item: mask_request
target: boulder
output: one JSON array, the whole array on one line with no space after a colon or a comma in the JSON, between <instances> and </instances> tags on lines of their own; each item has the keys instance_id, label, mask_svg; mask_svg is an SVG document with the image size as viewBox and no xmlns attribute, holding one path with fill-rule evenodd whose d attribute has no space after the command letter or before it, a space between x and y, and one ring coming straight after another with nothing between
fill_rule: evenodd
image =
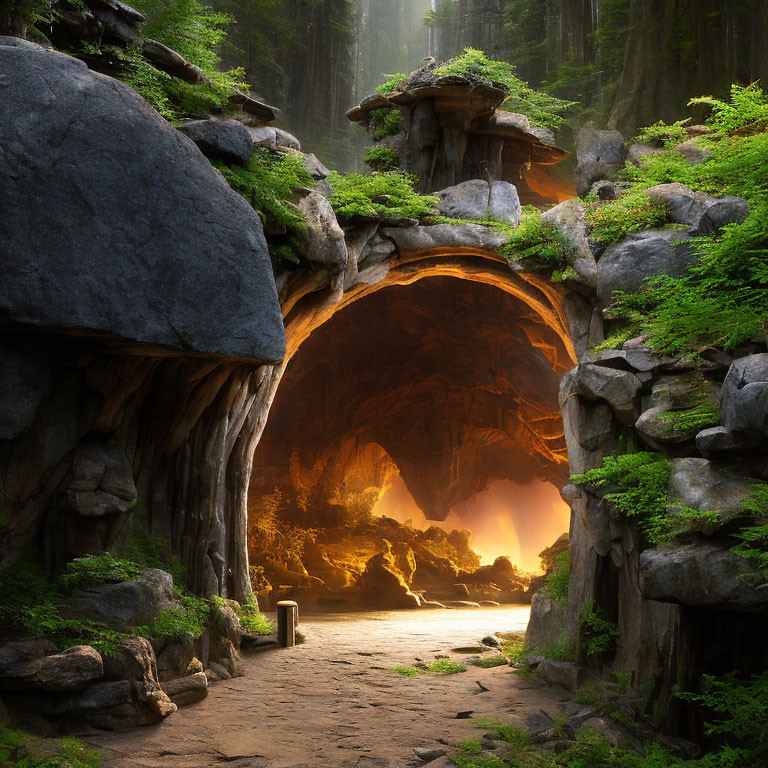
<instances>
[{"instance_id":1,"label":"boulder","mask_svg":"<svg viewBox=\"0 0 768 768\"><path fill-rule=\"evenodd\" d=\"M173 598L173 583L171 575L158 569L149 569L140 577L129 581L96 585L67 598L61 603L60 612L64 618L86 618L96 621L100 621L119 631L126 632L136 625L151 625L159 612L170 606Z\"/></svg>"},{"instance_id":2,"label":"boulder","mask_svg":"<svg viewBox=\"0 0 768 768\"><path fill-rule=\"evenodd\" d=\"M263 146L273 150L277 148L277 141L275 128L268 126L256 126L246 125L249 134L254 146Z\"/></svg>"},{"instance_id":3,"label":"boulder","mask_svg":"<svg viewBox=\"0 0 768 768\"><path fill-rule=\"evenodd\" d=\"M691 164L696 165L705 161L711 153L711 150L700 145L696 136L674 147L674 151L679 153L685 157Z\"/></svg>"},{"instance_id":4,"label":"boulder","mask_svg":"<svg viewBox=\"0 0 768 768\"><path fill-rule=\"evenodd\" d=\"M204 120L192 120L179 125L178 129L195 143L206 156L246 166L254 150L254 143L247 127L238 121L231 119L224 120L211 118Z\"/></svg>"},{"instance_id":5,"label":"boulder","mask_svg":"<svg viewBox=\"0 0 768 768\"><path fill-rule=\"evenodd\" d=\"M404 576L397 566L395 557L392 553L389 542L386 542L387 550L372 557L367 561L365 569L361 575L358 583L363 601L371 604L381 609L416 608L420 605L420 598L411 591Z\"/></svg>"},{"instance_id":6,"label":"boulder","mask_svg":"<svg viewBox=\"0 0 768 768\"><path fill-rule=\"evenodd\" d=\"M615 169L621 166L624 140L622 135L614 130L595 130L594 125L588 124L581 129L577 137L577 164L574 174L576 185L576 190L579 195L586 194L593 182L606 177Z\"/></svg>"},{"instance_id":7,"label":"boulder","mask_svg":"<svg viewBox=\"0 0 768 768\"><path fill-rule=\"evenodd\" d=\"M573 381L573 389L574 393L588 400L605 400L610 406L617 418L624 424L631 425L635 424L636 400L642 384L633 373L591 364L579 364L575 370Z\"/></svg>"},{"instance_id":8,"label":"boulder","mask_svg":"<svg viewBox=\"0 0 768 768\"><path fill-rule=\"evenodd\" d=\"M578 199L572 199L561 203L544 212L541 217L543 222L558 225L562 230L576 245L576 250L569 258L569 262L584 283L594 288L597 284L597 265L587 238L587 221L583 206Z\"/></svg>"},{"instance_id":9,"label":"boulder","mask_svg":"<svg viewBox=\"0 0 768 768\"><path fill-rule=\"evenodd\" d=\"M584 679L584 669L573 662L559 661L551 659L544 659L536 668L536 674L548 683L552 685L557 685L570 691L575 691L580 686Z\"/></svg>"},{"instance_id":10,"label":"boulder","mask_svg":"<svg viewBox=\"0 0 768 768\"><path fill-rule=\"evenodd\" d=\"M671 460L671 472L668 487L668 501L672 504L691 508L702 511L718 511L722 519L726 520L741 515L743 502L752 492L752 486L758 481L722 468L715 463L703 458L681 458Z\"/></svg>"},{"instance_id":11,"label":"boulder","mask_svg":"<svg viewBox=\"0 0 768 768\"><path fill-rule=\"evenodd\" d=\"M678 546L664 546L657 549L648 549L641 553L639 561L639 582L642 595L646 599L689 606L733 611L765 608L768 603L768 590L756 588L750 581L751 571L749 562L744 558L730 551L731 543L697 542Z\"/></svg>"},{"instance_id":12,"label":"boulder","mask_svg":"<svg viewBox=\"0 0 768 768\"><path fill-rule=\"evenodd\" d=\"M276 146L301 151L301 145L299 140L289 132L279 128L274 127Z\"/></svg>"},{"instance_id":13,"label":"boulder","mask_svg":"<svg viewBox=\"0 0 768 768\"><path fill-rule=\"evenodd\" d=\"M742 198L731 196L719 199L700 191L694 192L683 184L677 183L655 185L647 190L649 198L665 207L674 222L690 226L696 235L713 235L720 231L725 224L742 222L748 214L748 203Z\"/></svg>"},{"instance_id":14,"label":"boulder","mask_svg":"<svg viewBox=\"0 0 768 768\"><path fill-rule=\"evenodd\" d=\"M633 234L605 251L598 262L597 271L597 295L601 306L607 306L615 289L630 292L637 290L646 278L657 275L666 274L676 277L682 276L697 258L686 241L690 239L690 234L677 230L658 229L645 231Z\"/></svg>"},{"instance_id":15,"label":"boulder","mask_svg":"<svg viewBox=\"0 0 768 768\"><path fill-rule=\"evenodd\" d=\"M743 198L734 196L728 196L721 199L716 199L709 205L698 223L695 234L700 235L711 235L718 234L725 225L732 223L740 223L745 220L749 212L748 202Z\"/></svg>"},{"instance_id":16,"label":"boulder","mask_svg":"<svg viewBox=\"0 0 768 768\"><path fill-rule=\"evenodd\" d=\"M139 708L134 698L131 683L127 680L100 682L87 688L79 698L73 703L72 714L82 717L91 725L97 728L116 730L139 726L141 718Z\"/></svg>"},{"instance_id":17,"label":"boulder","mask_svg":"<svg viewBox=\"0 0 768 768\"><path fill-rule=\"evenodd\" d=\"M311 154L306 155L303 161L303 166L312 177L319 180L327 178L331 172L312 152Z\"/></svg>"},{"instance_id":18,"label":"boulder","mask_svg":"<svg viewBox=\"0 0 768 768\"><path fill-rule=\"evenodd\" d=\"M628 149L627 159L634 165L639 167L643 158L660 152L661 150L645 144L639 143L632 143Z\"/></svg>"},{"instance_id":19,"label":"boulder","mask_svg":"<svg viewBox=\"0 0 768 768\"><path fill-rule=\"evenodd\" d=\"M729 431L723 426L718 426L702 430L696 434L695 441L697 450L704 455L714 454L713 453L733 451L739 450L744 447L743 442L733 433Z\"/></svg>"},{"instance_id":20,"label":"boulder","mask_svg":"<svg viewBox=\"0 0 768 768\"><path fill-rule=\"evenodd\" d=\"M327 199L315 191L311 191L301 199L298 206L306 218L306 226L297 230L295 240L305 259L311 264L335 273L344 271L347 263L348 253L344 234Z\"/></svg>"},{"instance_id":21,"label":"boulder","mask_svg":"<svg viewBox=\"0 0 768 768\"><path fill-rule=\"evenodd\" d=\"M743 445L756 445L768 435L768 353L761 353L734 360L729 369L723 384L721 406L721 421L726 430L733 435Z\"/></svg>"},{"instance_id":22,"label":"boulder","mask_svg":"<svg viewBox=\"0 0 768 768\"><path fill-rule=\"evenodd\" d=\"M487 213L492 216L503 220L515 227L519 225L522 214L521 205L517 189L513 184L505 181L493 181L490 187L490 204L489 202Z\"/></svg>"},{"instance_id":23,"label":"boulder","mask_svg":"<svg viewBox=\"0 0 768 768\"><path fill-rule=\"evenodd\" d=\"M117 654L124 671L124 677L130 682L133 698L139 709L141 724L157 722L176 711L177 707L163 691L158 683L156 660L151 644L145 638L132 636L124 639L118 645Z\"/></svg>"},{"instance_id":24,"label":"boulder","mask_svg":"<svg viewBox=\"0 0 768 768\"><path fill-rule=\"evenodd\" d=\"M417 251L431 248L470 247L481 248L486 250L497 251L506 241L506 236L502 233L489 227L476 224L457 225L445 224L423 225L402 228L390 227L383 227L381 231L382 235L394 242L401 251Z\"/></svg>"},{"instance_id":25,"label":"boulder","mask_svg":"<svg viewBox=\"0 0 768 768\"><path fill-rule=\"evenodd\" d=\"M201 700L207 696L208 692L208 681L203 671L198 673L168 681L162 684L162 689L168 696L173 703L178 707L186 706Z\"/></svg>"},{"instance_id":26,"label":"boulder","mask_svg":"<svg viewBox=\"0 0 768 768\"><path fill-rule=\"evenodd\" d=\"M80 690L102 678L103 674L103 665L101 655L90 646L74 646L64 651L50 655L41 655L41 651L50 649L50 644L33 640L7 644L0 648L0 690L19 691L67 692Z\"/></svg>"},{"instance_id":27,"label":"boulder","mask_svg":"<svg viewBox=\"0 0 768 768\"><path fill-rule=\"evenodd\" d=\"M170 125L128 85L92 71L79 60L17 38L0 38L0 69L5 75L0 111L0 199L5 200L0 221L0 311L6 324L24 325L31 329L53 329L172 348L186 352L241 357L261 361L280 361L285 351L284 331L270 261L258 214L229 186L190 140Z\"/></svg>"},{"instance_id":28,"label":"boulder","mask_svg":"<svg viewBox=\"0 0 768 768\"><path fill-rule=\"evenodd\" d=\"M539 648L558 635L564 624L565 618L565 607L552 601L545 593L539 591L533 595L531 603L531 610L529 623L526 631L525 642L526 647L533 649Z\"/></svg>"},{"instance_id":29,"label":"boulder","mask_svg":"<svg viewBox=\"0 0 768 768\"><path fill-rule=\"evenodd\" d=\"M465 219L481 219L488 212L491 191L487 182L480 179L473 179L441 190L437 193L438 197L437 207L440 212L452 218Z\"/></svg>"}]
</instances>

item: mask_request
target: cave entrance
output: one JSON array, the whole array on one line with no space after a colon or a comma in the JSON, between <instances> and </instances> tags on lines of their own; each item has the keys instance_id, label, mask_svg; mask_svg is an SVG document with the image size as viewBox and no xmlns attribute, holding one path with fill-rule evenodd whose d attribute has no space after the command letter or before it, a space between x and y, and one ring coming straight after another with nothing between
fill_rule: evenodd
<instances>
[{"instance_id":1,"label":"cave entrance","mask_svg":"<svg viewBox=\"0 0 768 768\"><path fill-rule=\"evenodd\" d=\"M557 492L568 479L567 453L558 401L558 379L573 363L562 329L521 297L494 285L443 276L432 276L374 292L334 313L301 341L286 366L255 454L249 492L248 542L252 581L262 604L288 598L325 609L388 609L441 603L448 606L525 602L531 579L540 568L539 553L568 531L570 511Z\"/></svg>"}]
</instances>

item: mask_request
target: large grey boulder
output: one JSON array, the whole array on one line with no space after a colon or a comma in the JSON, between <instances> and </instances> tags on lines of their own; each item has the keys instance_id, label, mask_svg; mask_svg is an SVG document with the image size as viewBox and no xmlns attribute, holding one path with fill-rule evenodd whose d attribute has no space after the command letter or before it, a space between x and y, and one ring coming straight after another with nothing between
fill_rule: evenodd
<instances>
[{"instance_id":1,"label":"large grey boulder","mask_svg":"<svg viewBox=\"0 0 768 768\"><path fill-rule=\"evenodd\" d=\"M642 595L646 599L690 606L729 610L757 609L768 605L768 590L756 588L750 581L751 569L746 559L730 551L730 545L710 542L702 542L645 550L639 557L639 582Z\"/></svg>"},{"instance_id":2,"label":"large grey boulder","mask_svg":"<svg viewBox=\"0 0 768 768\"><path fill-rule=\"evenodd\" d=\"M627 158L634 166L640 166L642 159L651 155L659 153L661 150L645 144L639 143L634 143L629 146L627 153Z\"/></svg>"},{"instance_id":3,"label":"large grey boulder","mask_svg":"<svg viewBox=\"0 0 768 768\"><path fill-rule=\"evenodd\" d=\"M616 130L595 130L594 126L588 124L580 130L577 139L577 164L574 174L576 185L576 190L579 195L586 194L593 182L605 177L622 165L623 146L624 142L623 136Z\"/></svg>"},{"instance_id":4,"label":"large grey boulder","mask_svg":"<svg viewBox=\"0 0 768 768\"><path fill-rule=\"evenodd\" d=\"M691 508L702 511L718 511L723 521L737 516L742 513L742 503L752 492L752 487L757 481L726 469L711 461L701 458L683 458L671 460L671 471L668 487L668 499L671 504Z\"/></svg>"},{"instance_id":5,"label":"large grey boulder","mask_svg":"<svg viewBox=\"0 0 768 768\"><path fill-rule=\"evenodd\" d=\"M536 668L536 675L551 685L556 685L571 691L577 690L583 681L585 674L584 668L572 662L560 661L549 659L544 659Z\"/></svg>"},{"instance_id":6,"label":"large grey boulder","mask_svg":"<svg viewBox=\"0 0 768 768\"><path fill-rule=\"evenodd\" d=\"M531 613L525 637L525 643L526 647L534 650L544 645L558 635L564 625L565 619L565 606L555 603L543 592L539 591L534 594L531 601Z\"/></svg>"},{"instance_id":7,"label":"large grey boulder","mask_svg":"<svg viewBox=\"0 0 768 768\"><path fill-rule=\"evenodd\" d=\"M637 290L646 278L662 274L678 277L683 275L696 259L687 241L691 234L678 230L657 229L645 231L633 234L607 250L598 261L597 272L597 293L599 302L606 307L615 289L630 292Z\"/></svg>"},{"instance_id":8,"label":"large grey boulder","mask_svg":"<svg viewBox=\"0 0 768 768\"><path fill-rule=\"evenodd\" d=\"M174 704L179 707L188 705L201 700L207 696L208 692L208 683L207 678L204 672L198 672L198 673L168 681L161 684L162 689Z\"/></svg>"},{"instance_id":9,"label":"large grey boulder","mask_svg":"<svg viewBox=\"0 0 768 768\"><path fill-rule=\"evenodd\" d=\"M502 233L489 227L476 224L457 225L447 224L438 224L399 228L391 227L383 227L380 233L394 242L400 250L417 251L433 248L472 247L495 251L499 249L506 241L506 236Z\"/></svg>"},{"instance_id":10,"label":"large grey boulder","mask_svg":"<svg viewBox=\"0 0 768 768\"><path fill-rule=\"evenodd\" d=\"M149 569L141 577L125 582L101 584L84 590L64 600L60 607L60 613L65 618L84 618L104 622L118 631L125 632L138 625L151 625L159 612L164 609L170 607L173 596L173 583L171 575L159 569Z\"/></svg>"},{"instance_id":11,"label":"large grey boulder","mask_svg":"<svg viewBox=\"0 0 768 768\"><path fill-rule=\"evenodd\" d=\"M588 400L603 400L607 402L617 417L622 423L630 425L635 423L635 416L637 396L641 387L640 381L633 373L591 364L579 364L574 371L573 391L578 395Z\"/></svg>"},{"instance_id":12,"label":"large grey boulder","mask_svg":"<svg viewBox=\"0 0 768 768\"><path fill-rule=\"evenodd\" d=\"M503 220L513 226L518 226L520 222L522 214L521 205L517 189L513 184L505 181L493 181L490 186L490 200L487 213L492 216Z\"/></svg>"},{"instance_id":13,"label":"large grey boulder","mask_svg":"<svg viewBox=\"0 0 768 768\"><path fill-rule=\"evenodd\" d=\"M705 161L711 153L710 149L701 145L696 137L694 137L674 147L674 151L680 154L693 165L697 165Z\"/></svg>"},{"instance_id":14,"label":"large grey boulder","mask_svg":"<svg viewBox=\"0 0 768 768\"><path fill-rule=\"evenodd\" d=\"M577 199L573 199L562 202L543 213L541 217L543 222L557 225L576 245L575 252L569 258L569 262L583 282L593 288L597 285L597 265L587 238L587 223L586 216L582 203Z\"/></svg>"},{"instance_id":15,"label":"large grey boulder","mask_svg":"<svg viewBox=\"0 0 768 768\"><path fill-rule=\"evenodd\" d=\"M240 164L246 165L254 150L254 144L248 129L244 124L232 119L221 120L212 118L203 120L194 120L180 124L177 128L195 143L206 156Z\"/></svg>"},{"instance_id":16,"label":"large grey boulder","mask_svg":"<svg viewBox=\"0 0 768 768\"><path fill-rule=\"evenodd\" d=\"M490 187L486 181L479 179L472 179L441 190L437 193L438 197L437 207L440 212L452 218L467 219L479 219L486 215L489 206L490 196Z\"/></svg>"},{"instance_id":17,"label":"large grey boulder","mask_svg":"<svg viewBox=\"0 0 768 768\"><path fill-rule=\"evenodd\" d=\"M101 679L103 674L103 665L101 656L95 649L89 646L78 645L61 652L48 655L43 655L48 648L42 647L40 641L31 640L13 643L0 647L0 690L15 691L63 692L79 690Z\"/></svg>"},{"instance_id":18,"label":"large grey boulder","mask_svg":"<svg viewBox=\"0 0 768 768\"><path fill-rule=\"evenodd\" d=\"M721 407L721 421L726 430L733 435L744 446L755 445L768 436L768 352L736 359L731 365L723 383Z\"/></svg>"},{"instance_id":19,"label":"large grey boulder","mask_svg":"<svg viewBox=\"0 0 768 768\"><path fill-rule=\"evenodd\" d=\"M261 361L277 361L284 355L285 337L270 263L259 217L224 181L191 141L166 122L129 86L92 71L76 59L16 38L0 38L0 211L0 312L6 325L23 325L32 329L55 329L199 353L236 356Z\"/></svg>"},{"instance_id":20,"label":"large grey boulder","mask_svg":"<svg viewBox=\"0 0 768 768\"><path fill-rule=\"evenodd\" d=\"M347 264L348 252L344 234L327 199L317 191L312 191L301 199L298 205L306 220L306 226L299 229L296 235L296 242L303 255L309 263L334 272L343 271Z\"/></svg>"},{"instance_id":21,"label":"large grey boulder","mask_svg":"<svg viewBox=\"0 0 768 768\"><path fill-rule=\"evenodd\" d=\"M646 191L651 200L664 206L667 210L673 222L690 226L696 235L711 235L720 231L728 223L742 223L748 214L748 205L745 199L732 196L719 199L700 191L695 192L681 183L669 183L653 186Z\"/></svg>"}]
</instances>

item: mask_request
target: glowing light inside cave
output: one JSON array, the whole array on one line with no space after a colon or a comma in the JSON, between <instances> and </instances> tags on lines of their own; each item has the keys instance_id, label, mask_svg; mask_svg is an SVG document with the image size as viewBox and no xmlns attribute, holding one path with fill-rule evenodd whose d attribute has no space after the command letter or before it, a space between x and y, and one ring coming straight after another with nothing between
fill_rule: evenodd
<instances>
[{"instance_id":1,"label":"glowing light inside cave","mask_svg":"<svg viewBox=\"0 0 768 768\"><path fill-rule=\"evenodd\" d=\"M468 529L472 531L471 547L480 555L483 564L492 563L498 556L507 555L514 564L527 571L540 571L540 563L538 553L550 545L569 528L570 509L562 500L556 488L549 483L537 479L519 485L507 480L496 481L486 490L452 508L445 521L429 521L413 499L400 475L396 472L389 487L382 495L372 510L375 515L385 515L404 523L410 521L414 528L424 530L433 526L449 531L456 529Z\"/></svg>"}]
</instances>

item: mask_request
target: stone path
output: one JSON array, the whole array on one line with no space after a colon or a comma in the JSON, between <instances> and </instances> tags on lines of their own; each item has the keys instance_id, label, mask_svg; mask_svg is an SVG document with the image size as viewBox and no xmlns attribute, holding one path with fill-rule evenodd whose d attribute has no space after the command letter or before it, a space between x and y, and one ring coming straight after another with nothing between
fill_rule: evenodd
<instances>
[{"instance_id":1,"label":"stone path","mask_svg":"<svg viewBox=\"0 0 768 768\"><path fill-rule=\"evenodd\" d=\"M528 605L485 609L391 612L305 617L300 625L308 640L302 646L244 655L245 677L215 684L204 701L182 709L160 724L119 733L91 735L85 739L106 751L105 768L199 768L224 765L248 768L407 768L421 764L412 751L417 746L451 745L482 734L471 717L502 717L512 712L523 714L540 709L555 714L558 695L537 683L520 679L507 666L485 669L470 666L465 674L404 677L391 671L392 665L429 661L442 654L463 658L451 648L473 644L490 632L523 630L528 620ZM473 713L466 719L457 719L458 712Z\"/></svg>"}]
</instances>

